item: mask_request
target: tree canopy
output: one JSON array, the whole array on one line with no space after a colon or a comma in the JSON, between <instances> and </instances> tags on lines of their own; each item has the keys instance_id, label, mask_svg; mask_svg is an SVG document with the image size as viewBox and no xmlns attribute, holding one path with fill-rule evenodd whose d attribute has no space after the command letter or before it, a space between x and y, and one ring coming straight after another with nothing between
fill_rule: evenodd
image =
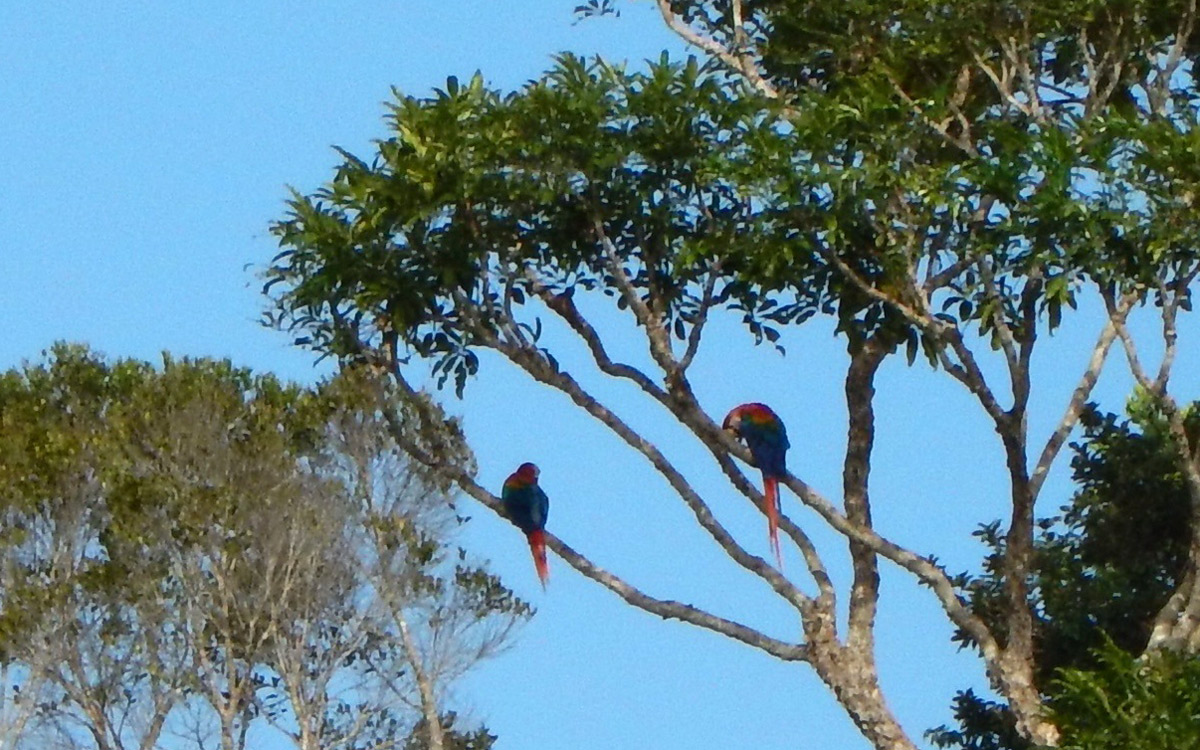
<instances>
[{"instance_id":1,"label":"tree canopy","mask_svg":"<svg viewBox=\"0 0 1200 750\"><path fill-rule=\"evenodd\" d=\"M165 358L160 369L136 360L107 361L83 347L58 345L45 360L0 375L0 495L4 541L0 548L0 660L5 678L4 747L44 747L56 741L100 750L153 749L167 733L189 747L245 748L251 728L268 729L299 749L445 747L447 736L487 747L488 733L443 729L445 690L465 669L499 649L531 609L449 541L456 522L445 486L398 452L391 434L404 431L409 407L366 374L348 372L309 390L218 361ZM449 461L470 462L466 451L446 452L457 440L444 425L439 455Z\"/></svg>"},{"instance_id":2,"label":"tree canopy","mask_svg":"<svg viewBox=\"0 0 1200 750\"><path fill-rule=\"evenodd\" d=\"M1200 465L1197 445L1170 385L1179 331L1200 266L1194 212L1196 119L1194 3L1092 2L841 3L656 0L665 22L704 56L704 61L660 59L639 70L563 54L545 76L512 93L489 89L480 74L422 98L395 92L386 135L366 158L347 153L329 184L294 197L275 228L282 250L264 272L272 319L317 353L388 372L408 394L425 364L460 393L479 368L479 350L494 351L598 420L652 465L734 563L767 583L800 617L795 640L777 640L746 623L645 593L554 537L549 544L565 561L636 606L724 634L785 660L808 662L875 748L914 747L884 701L875 670L874 637L881 556L929 587L963 638L978 647L989 681L1011 708L1016 733L1030 743L1056 745L1060 731L1045 711L1036 648L1038 609L1031 583L1036 554L1036 503L1118 341L1135 382L1160 415L1171 457L1189 495L1186 567L1151 620L1147 648L1190 650L1200 641ZM805 588L748 551L722 524L687 475L588 386L599 375L632 383L696 438L740 495L761 507L762 497L733 459L749 459L691 387L689 372L711 315L738 315L756 341L778 342L781 329L829 315L847 344L845 396L848 430L840 506L794 475L785 484L846 542L853 583L839 592L806 531L785 517L781 529L806 562ZM944 572L926 551L907 550L872 528L870 498L876 372L901 349L912 364L921 358L968 391L1001 440L993 461L1009 475L1010 517L992 529L994 588L990 611L977 612L968 582ZM1094 347L1049 435L1029 435L1034 353L1054 350L1053 333L1085 296L1101 310ZM650 367L614 360L611 332L582 312L584 299L607 299L644 333ZM590 353L595 373L566 372L542 338L548 325L575 335ZM493 509L497 497L411 442L410 454ZM1134 310L1154 311L1159 362L1151 365L1127 323Z\"/></svg>"},{"instance_id":3,"label":"tree canopy","mask_svg":"<svg viewBox=\"0 0 1200 750\"><path fill-rule=\"evenodd\" d=\"M1088 716L1101 693L1088 690L1111 683L1139 681L1146 670L1132 661L1146 646L1156 616L1185 575L1188 560L1190 499L1163 416L1146 399L1133 399L1129 419L1103 413L1091 404L1081 417L1082 439L1072 445L1072 475L1078 491L1058 514L1039 519L1029 586L1036 613L1034 631L1037 682L1059 717L1078 724L1077 730L1101 730ZM945 747L1022 750L1030 745L1015 732L1010 710L967 689L954 697L957 730L943 726L929 733L935 744ZM999 628L1003 609L1002 561L1004 542L996 522L981 527L978 535L990 550L981 576L963 575L962 585L970 594L972 610ZM1155 710L1153 690L1131 691L1126 697L1131 712ZM1191 670L1184 662L1167 661L1157 679ZM1193 403L1186 415L1189 434L1196 434L1197 407Z\"/></svg>"}]
</instances>

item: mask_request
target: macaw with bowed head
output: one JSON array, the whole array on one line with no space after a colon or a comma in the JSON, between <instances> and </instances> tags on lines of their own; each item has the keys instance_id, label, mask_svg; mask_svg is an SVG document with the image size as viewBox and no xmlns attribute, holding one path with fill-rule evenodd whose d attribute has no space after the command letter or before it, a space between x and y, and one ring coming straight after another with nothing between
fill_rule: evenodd
<instances>
[{"instance_id":1,"label":"macaw with bowed head","mask_svg":"<svg viewBox=\"0 0 1200 750\"><path fill-rule=\"evenodd\" d=\"M549 576L545 544L545 526L548 516L549 498L538 485L539 469L535 464L526 462L507 478L502 488L502 503L511 521L526 534L533 556L538 577L544 589Z\"/></svg>"},{"instance_id":2,"label":"macaw with bowed head","mask_svg":"<svg viewBox=\"0 0 1200 750\"><path fill-rule=\"evenodd\" d=\"M764 484L765 510L768 519L770 542L778 563L782 569L782 559L777 532L779 511L778 480L787 474L785 461L786 451L790 446L783 423L769 407L760 403L746 403L733 408L723 421L722 428L731 431L746 443L756 467L762 471Z\"/></svg>"}]
</instances>

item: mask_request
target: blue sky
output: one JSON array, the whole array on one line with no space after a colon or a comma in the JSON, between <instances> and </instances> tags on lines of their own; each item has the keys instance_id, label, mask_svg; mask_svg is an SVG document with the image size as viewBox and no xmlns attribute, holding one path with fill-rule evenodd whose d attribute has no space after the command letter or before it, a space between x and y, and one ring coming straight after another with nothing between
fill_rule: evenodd
<instances>
[{"instance_id":1,"label":"blue sky","mask_svg":"<svg viewBox=\"0 0 1200 750\"><path fill-rule=\"evenodd\" d=\"M196 3L4 2L0 14L0 368L15 366L59 339L87 342L110 355L156 359L159 352L217 356L307 382L324 373L282 336L257 325L262 303L252 269L275 253L267 225L282 216L287 184L310 191L333 174L335 144L361 154L384 132L382 103L392 86L417 94L480 69L491 84L510 88L538 75L562 49L635 62L680 47L648 3L621 3L622 17L572 24L572 2L483 3L458 0ZM551 589L539 591L524 542L512 528L477 508L464 540L541 609L511 650L465 680L454 695L459 708L499 733L501 750L532 748L866 748L842 712L805 665L784 665L741 645L633 610L552 558ZM784 638L797 638L797 624L758 580L741 574L698 529L661 480L570 404L485 357L482 375L451 408L464 416L485 483L496 488L519 462L536 460L552 502L551 527L572 544L652 594L699 604ZM980 551L968 535L977 523L1003 515L1007 488L998 442L969 396L942 376L895 360L880 373L874 493L876 524L885 534L960 571L974 564ZM693 375L701 399L715 415L744 400L765 400L784 416L792 438L791 468L832 498L838 497L845 422L841 391L845 348L823 321L786 333L787 358L751 345L734 321L717 319ZM886 564L879 628L881 672L892 707L913 735L946 720L952 691L982 681L978 662L948 645L949 627L930 594ZM758 554L768 555L763 519L730 493L697 445L628 389L589 381L693 475L723 521ZM1064 325L1037 360L1032 435L1041 440L1059 416L1099 327L1095 310ZM818 539L845 583L844 545L785 495L785 508ZM1098 392L1116 409L1130 386L1122 362L1115 359ZM1183 324L1178 372L1196 372L1196 322ZM1069 492L1061 466L1043 495L1043 512L1059 505ZM618 354L644 360L644 346L630 327L619 337Z\"/></svg>"}]
</instances>

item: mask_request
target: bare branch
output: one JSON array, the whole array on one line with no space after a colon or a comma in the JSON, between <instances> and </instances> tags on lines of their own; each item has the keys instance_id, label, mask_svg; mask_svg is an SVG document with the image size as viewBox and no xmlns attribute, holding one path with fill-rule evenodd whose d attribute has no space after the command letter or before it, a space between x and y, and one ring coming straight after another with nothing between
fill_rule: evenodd
<instances>
[{"instance_id":1,"label":"bare branch","mask_svg":"<svg viewBox=\"0 0 1200 750\"><path fill-rule=\"evenodd\" d=\"M1013 333L1007 322L1003 308L1003 300L1000 295L992 267L991 258L980 259L977 265L984 286L986 297L994 303L991 317L999 338L1013 381L1014 395L1017 388L1018 374L1020 367L1020 362Z\"/></svg>"},{"instance_id":2,"label":"bare branch","mask_svg":"<svg viewBox=\"0 0 1200 750\"><path fill-rule=\"evenodd\" d=\"M630 380L682 420L712 453L734 486L754 503L756 508L763 509L764 498L754 485L741 473L729 458L729 450L744 451L743 447L728 440L715 423L702 412L684 381L676 379L680 386L673 395L660 388L639 370L630 366L612 362L593 326L582 317L569 294L555 294L536 277L532 270L525 271L533 286L534 292L585 341L600 371L611 376ZM809 537L782 512L779 519L781 529L796 543L824 599L832 603L834 597L833 585L825 567ZM697 332L703 325L703 316L707 313L703 310L693 327L688 352L694 352L699 340ZM710 303L716 276L715 269L706 286L705 297ZM683 368L687 359L686 355L678 367ZM741 458L749 462L748 453Z\"/></svg>"},{"instance_id":3,"label":"bare branch","mask_svg":"<svg viewBox=\"0 0 1200 750\"><path fill-rule=\"evenodd\" d=\"M957 136L951 134L949 130L950 120L939 122L930 117L925 111L905 90L894 74L888 71L887 77L892 86L894 92L924 124L936 133L948 144L972 156L977 156L978 152L974 144L967 135L969 125L958 107L951 105L952 109L957 112L959 122L963 128L963 133ZM969 69L962 69L969 72Z\"/></svg>"},{"instance_id":4,"label":"bare branch","mask_svg":"<svg viewBox=\"0 0 1200 750\"><path fill-rule=\"evenodd\" d=\"M668 27L688 43L711 55L745 78L756 91L769 98L776 99L780 96L776 88L762 76L750 55L746 54L736 54L712 38L698 33L690 27L672 11L669 0L655 0L661 15Z\"/></svg>"},{"instance_id":5,"label":"bare branch","mask_svg":"<svg viewBox=\"0 0 1200 750\"><path fill-rule=\"evenodd\" d=\"M787 661L807 661L809 657L807 646L779 641L743 624L714 615L690 605L649 596L620 578L598 566L547 531L547 546L582 574L614 592L627 602L643 610L666 619L676 619L735 639ZM398 444L420 461L433 461L429 466L448 476L466 493L501 516L505 516L500 498L486 490L459 466L437 462L413 443L395 416L387 414L389 428ZM396 372L395 379L401 388L413 398L420 398L400 374Z\"/></svg>"},{"instance_id":6,"label":"bare branch","mask_svg":"<svg viewBox=\"0 0 1200 750\"><path fill-rule=\"evenodd\" d=\"M663 401L667 398L666 392L638 369L629 365L612 361L595 329L580 313L570 293L556 294L548 287L540 281L532 270L527 268L526 276L531 282L533 292L574 331L586 344L600 370L609 376L630 380L645 392L658 400Z\"/></svg>"},{"instance_id":7,"label":"bare branch","mask_svg":"<svg viewBox=\"0 0 1200 750\"><path fill-rule=\"evenodd\" d=\"M813 602L763 559L748 553L716 519L707 505L683 476L654 445L644 438L582 388L570 375L552 368L541 357L531 357L526 353L507 347L500 350L534 378L561 391L592 416L604 424L629 445L647 458L689 507L700 524L736 563L767 581L775 591L799 610L802 614L812 606Z\"/></svg>"},{"instance_id":8,"label":"bare branch","mask_svg":"<svg viewBox=\"0 0 1200 750\"><path fill-rule=\"evenodd\" d=\"M816 512L833 528L847 537L868 546L877 553L913 574L923 583L931 588L952 621L978 643L989 670L1000 669L998 660L1001 650L985 623L973 613L959 597L949 577L934 563L884 538L872 529L854 524L836 510L832 504L811 486L794 476L788 476L785 483L805 504Z\"/></svg>"},{"instance_id":9,"label":"bare branch","mask_svg":"<svg viewBox=\"0 0 1200 750\"><path fill-rule=\"evenodd\" d=\"M707 279L704 285L698 311L689 332L686 349L676 368L677 376L682 376L687 370L696 356L708 315L714 301L715 286L721 265L718 259L709 270Z\"/></svg>"},{"instance_id":10,"label":"bare branch","mask_svg":"<svg viewBox=\"0 0 1200 750\"><path fill-rule=\"evenodd\" d=\"M1113 309L1095 344L1087 367L1078 385L1074 391L1062 418L1047 442L1041 453L1030 478L1030 493L1036 498L1058 453L1077 422L1082 409L1097 381L1117 332L1116 320L1124 321L1136 300L1135 295L1125 295Z\"/></svg>"},{"instance_id":11,"label":"bare branch","mask_svg":"<svg viewBox=\"0 0 1200 750\"><path fill-rule=\"evenodd\" d=\"M675 371L676 364L671 346L670 335L660 315L656 314L641 298L622 266L620 255L616 247L608 237L599 219L594 219L594 229L605 253L606 265L623 297L639 322L646 329L651 355L666 374Z\"/></svg>"},{"instance_id":12,"label":"bare branch","mask_svg":"<svg viewBox=\"0 0 1200 750\"><path fill-rule=\"evenodd\" d=\"M1138 354L1136 345L1124 322L1124 317L1118 314L1117 304L1110 294L1104 293L1104 298L1110 321L1122 343L1131 372L1138 384L1153 394L1158 394L1155 383L1148 375L1142 364Z\"/></svg>"},{"instance_id":13,"label":"bare branch","mask_svg":"<svg viewBox=\"0 0 1200 750\"><path fill-rule=\"evenodd\" d=\"M699 419L681 417L710 451L733 486L752 501L758 509L764 507L765 497L736 465L730 456L735 455L747 463L752 463L752 458L745 447L735 442L710 422L711 429L707 431ZM827 570L810 539L800 527L781 511L779 517L779 527L798 546L820 593L817 605L831 612L836 600L835 590Z\"/></svg>"},{"instance_id":14,"label":"bare branch","mask_svg":"<svg viewBox=\"0 0 1200 750\"><path fill-rule=\"evenodd\" d=\"M933 589L954 622L968 632L980 643L987 659L991 653L992 663L999 649L984 623L973 615L958 598L947 576L933 564L909 551L883 539L873 531L853 523L833 509L832 505L803 482L793 477L788 480L789 485L805 503L816 510L831 526L851 539L864 544L871 549L914 573ZM713 447L714 442L721 444L720 438L716 441L704 439L705 431L721 434L716 425L699 424L693 416L685 420L716 456L723 469L741 491L761 503L760 497L735 467ZM788 532L804 552L807 548L806 560L823 593L832 594L832 586L828 582L828 576L806 537ZM585 400L580 404L604 421L610 418L609 413L601 405ZM834 263L849 272L860 284L889 301L888 297L857 277L858 276L834 255ZM744 460L750 459L743 449L726 438L724 444L725 452L737 454ZM968 371L962 371L965 380L970 381ZM636 439L629 444L641 450ZM804 599L804 606L810 606L811 600ZM568 386L568 396L575 386ZM999 411L992 398L993 409ZM606 416L599 417L593 409ZM571 395L579 403L579 396ZM538 380L543 378L531 372ZM984 393L989 393L984 386Z\"/></svg>"}]
</instances>

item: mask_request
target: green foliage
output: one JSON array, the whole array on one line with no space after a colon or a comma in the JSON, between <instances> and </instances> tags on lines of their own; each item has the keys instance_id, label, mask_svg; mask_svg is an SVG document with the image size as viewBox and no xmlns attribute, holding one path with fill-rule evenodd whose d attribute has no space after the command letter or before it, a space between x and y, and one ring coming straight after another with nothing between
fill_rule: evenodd
<instances>
[{"instance_id":1,"label":"green foliage","mask_svg":"<svg viewBox=\"0 0 1200 750\"><path fill-rule=\"evenodd\" d=\"M1163 651L1141 661L1111 641L1093 651L1095 669L1065 669L1053 690L1051 713L1062 734L1060 747L1065 750L1174 750L1200 746L1200 661L1195 656Z\"/></svg>"},{"instance_id":2,"label":"green foliage","mask_svg":"<svg viewBox=\"0 0 1200 750\"><path fill-rule=\"evenodd\" d=\"M1136 398L1130 401L1130 419L1122 420L1089 406L1082 418L1083 438L1073 445L1072 475L1079 489L1058 517L1042 520L1029 584L1035 616L1036 679L1047 687L1065 670L1077 675L1109 667L1113 648L1132 658L1145 648L1153 618L1176 587L1186 565L1190 531L1190 498L1163 420L1147 400ZM1005 707L966 691L954 698L957 731L942 727L930 734L938 746L986 750L1029 747L1012 730L1012 720ZM981 576L959 578L968 593L972 609L1003 636L1001 559L1005 541L996 523L983 526L977 535L989 550ZM1200 411L1193 405L1186 420L1190 430L1200 429ZM968 644L961 632L956 640Z\"/></svg>"},{"instance_id":3,"label":"green foliage","mask_svg":"<svg viewBox=\"0 0 1200 750\"><path fill-rule=\"evenodd\" d=\"M440 434L408 430L413 412L431 408L418 397L403 400L361 371L348 371L314 388L303 388L217 360L164 358L160 367L133 360L109 361L84 347L59 344L44 359L0 374L0 660L26 673L28 684L50 684L37 709L49 726L64 722L110 738L112 746L154 745L123 717L146 705L166 717L182 698L244 723L262 719L289 733L307 727L321 737L359 748L400 736L411 726L414 664L436 685L447 683L494 650L533 610L448 540L458 520L439 477L410 467L395 443L394 430L445 460L470 467L471 459L454 422L439 423ZM406 620L418 645L404 645L398 618Z\"/></svg>"},{"instance_id":4,"label":"green foliage","mask_svg":"<svg viewBox=\"0 0 1200 750\"><path fill-rule=\"evenodd\" d=\"M325 354L352 355L358 341L382 342L395 335L410 353L436 359L438 372L462 386L479 362L472 349L482 331L494 330L500 314L520 309L544 286L556 295L596 289L625 305L612 263L621 264L639 294L682 336L699 314L701 278L720 262L728 269L752 256L733 252L761 246L753 257L788 264L793 301L782 305L731 279L718 290L719 298L741 309L756 336L778 337L759 320L791 321L813 314L818 294L801 269L812 262L809 254L760 221L762 150L783 154L781 128L771 123L766 103L729 90L692 60L682 65L663 59L641 74L564 55L546 77L509 96L485 87L481 75L425 98L397 95L389 121L392 132L369 163L348 154L332 183L309 196L295 195L289 217L274 226L283 249L265 273L267 291L277 292L275 321L303 334L296 340ZM529 320L521 332L536 344L541 335L541 321Z\"/></svg>"},{"instance_id":5,"label":"green foliage","mask_svg":"<svg viewBox=\"0 0 1200 750\"><path fill-rule=\"evenodd\" d=\"M952 325L975 328L999 348L1003 323L1019 342L1032 341L1039 325L1054 329L1088 283L1108 292L1154 289L1188 268L1199 233L1193 205L1197 112L1194 79L1181 73L1165 88L1149 61L1165 59L1182 2L1105 4L1068 0L1046 6L989 0L964 3L776 0L745 5L754 50L776 97L749 91L714 68L662 59L639 72L563 54L544 77L509 95L486 87L480 75L424 98L395 94L387 136L368 160L347 153L331 184L308 195L294 194L288 216L273 227L283 249L263 275L276 303L268 319L323 355L354 356L362 343L398 342L405 353L433 359L438 374L461 390L480 362L474 350L503 314L521 311L542 284L558 295L597 290L626 305L610 263L621 262L639 294L684 338L697 318L705 274L718 274L714 303L738 310L756 340L777 341L779 326L831 313L852 344L879 329L935 362L938 343L892 304L915 306ZM679 1L675 11L731 47L726 4ZM543 329L535 310L520 320L521 333L536 345ZM1079 40L1089 40L1090 65Z\"/></svg>"},{"instance_id":6,"label":"green foliage","mask_svg":"<svg viewBox=\"0 0 1200 750\"><path fill-rule=\"evenodd\" d=\"M977 395L987 390L970 351L976 336L1005 353L1013 405L988 405L1002 432L1023 433L1031 390L1028 365L1040 333L1055 331L1085 293L1144 304L1176 300L1189 311L1200 229L1194 205L1200 90L1193 72L1197 47L1183 2L1056 0L1046 3L1001 0L816 3L809 0L671 0L670 11L740 61L742 76L718 64L660 60L639 71L564 55L543 77L512 93L488 89L480 75L423 98L395 94L385 137L366 160L347 153L330 183L310 193L295 192L287 215L273 226L282 250L262 274L273 305L267 321L293 332L296 343L341 359L422 359L460 394L489 346L543 380L559 363L542 342L546 309L580 333L607 374L639 380L640 372L604 365L603 334L578 318L575 296L606 297L639 317L670 389L679 383L709 308L736 312L757 342L779 342L782 327L829 315L852 350L870 335L885 347L949 366ZM1179 577L1171 549L1119 554L1125 533L1144 534L1177 512L1167 499L1142 528L1124 528L1121 502L1082 493L1066 516L1044 522L1029 583L1042 685L1061 667L1084 667L1100 626L1121 644L1144 635L1145 618ZM1090 414L1076 476L1101 492L1134 493L1118 484L1141 470L1106 475L1095 462L1158 459L1129 429ZM1005 644L1004 538L997 523L978 534L991 551L981 575L959 579L974 608ZM963 693L958 716L985 726L942 740L982 748L1020 744L1003 709ZM688 345L684 357L663 355L662 329ZM606 2L578 6L582 16L605 14Z\"/></svg>"}]
</instances>

